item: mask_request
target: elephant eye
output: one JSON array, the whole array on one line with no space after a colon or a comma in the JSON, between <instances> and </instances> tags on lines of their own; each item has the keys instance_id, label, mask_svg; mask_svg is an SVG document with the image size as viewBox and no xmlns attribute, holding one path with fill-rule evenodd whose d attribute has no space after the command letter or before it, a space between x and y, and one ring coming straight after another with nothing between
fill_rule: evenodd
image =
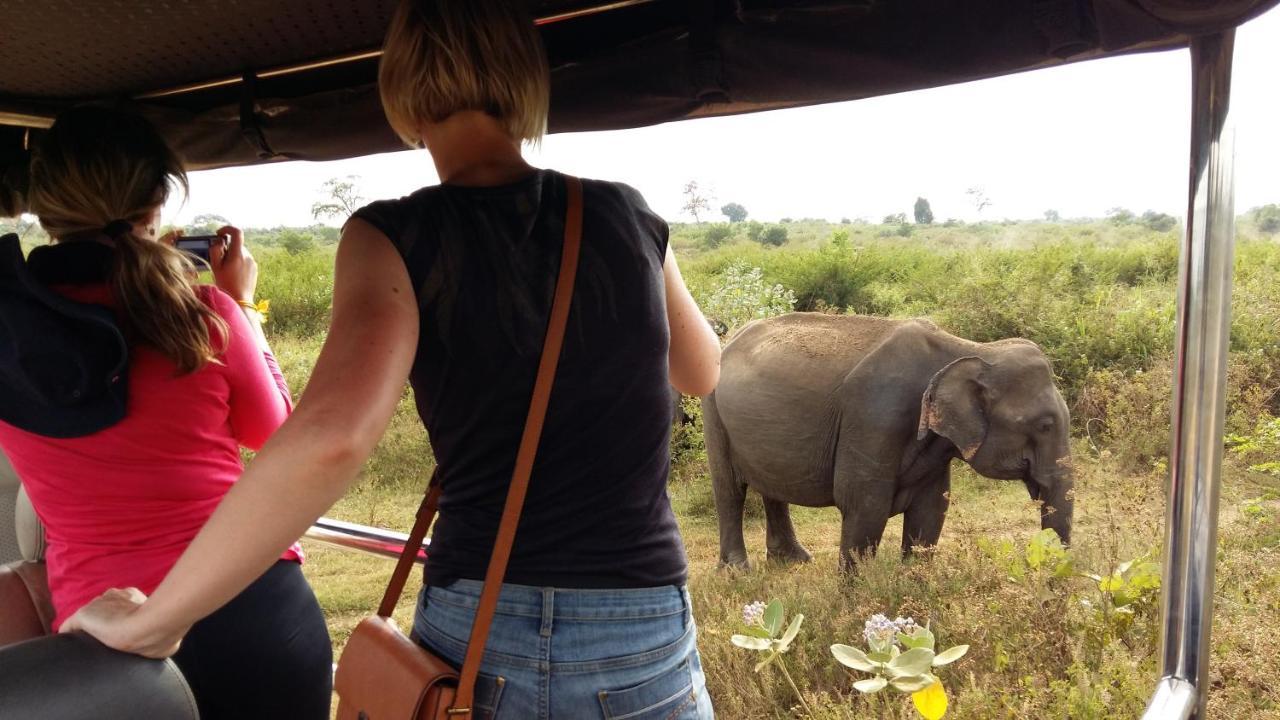
<instances>
[{"instance_id":1,"label":"elephant eye","mask_svg":"<svg viewBox=\"0 0 1280 720\"><path fill-rule=\"evenodd\" d=\"M1046 419L1038 423L1036 427L1037 432L1043 434L1047 434L1053 430L1054 425L1052 420Z\"/></svg>"}]
</instances>

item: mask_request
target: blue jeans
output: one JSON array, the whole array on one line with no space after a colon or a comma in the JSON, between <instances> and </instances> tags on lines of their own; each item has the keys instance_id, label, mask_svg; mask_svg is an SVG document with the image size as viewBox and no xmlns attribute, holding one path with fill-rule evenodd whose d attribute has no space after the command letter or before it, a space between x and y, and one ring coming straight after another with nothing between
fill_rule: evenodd
<instances>
[{"instance_id":1,"label":"blue jeans","mask_svg":"<svg viewBox=\"0 0 1280 720\"><path fill-rule=\"evenodd\" d=\"M474 712L477 720L596 718L607 720L711 720L714 716L696 646L696 631L687 590L672 586L640 589L600 590L540 588L507 584L503 588L488 640L476 691ZM462 663L482 583L461 579L446 587L423 588L415 618L415 640L457 666Z\"/></svg>"}]
</instances>

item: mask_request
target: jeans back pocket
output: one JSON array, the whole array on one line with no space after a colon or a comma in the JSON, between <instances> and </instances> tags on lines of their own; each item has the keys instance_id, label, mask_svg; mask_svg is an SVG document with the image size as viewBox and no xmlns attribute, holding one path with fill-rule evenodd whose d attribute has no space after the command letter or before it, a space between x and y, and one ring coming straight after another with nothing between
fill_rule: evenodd
<instances>
[{"instance_id":1,"label":"jeans back pocket","mask_svg":"<svg viewBox=\"0 0 1280 720\"><path fill-rule=\"evenodd\" d=\"M654 678L635 686L617 690L600 691L598 695L605 720L672 720L697 717L697 706L691 671L687 659L678 665Z\"/></svg>"}]
</instances>

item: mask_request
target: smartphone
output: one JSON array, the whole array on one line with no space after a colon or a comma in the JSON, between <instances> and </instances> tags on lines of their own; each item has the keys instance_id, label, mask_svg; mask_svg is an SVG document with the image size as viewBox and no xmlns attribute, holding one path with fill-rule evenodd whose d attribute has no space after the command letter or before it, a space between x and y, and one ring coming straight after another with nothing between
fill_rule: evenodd
<instances>
[{"instance_id":1,"label":"smartphone","mask_svg":"<svg viewBox=\"0 0 1280 720\"><path fill-rule=\"evenodd\" d=\"M226 241L223 236L215 235L201 235L197 236L183 236L176 238L175 248L192 255L207 265L210 261L210 249L215 243L224 245Z\"/></svg>"}]
</instances>

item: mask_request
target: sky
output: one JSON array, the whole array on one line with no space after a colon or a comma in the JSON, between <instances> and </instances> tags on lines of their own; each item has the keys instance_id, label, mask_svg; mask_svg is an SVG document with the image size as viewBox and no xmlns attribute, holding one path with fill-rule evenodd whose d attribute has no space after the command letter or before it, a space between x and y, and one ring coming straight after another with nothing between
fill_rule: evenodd
<instances>
[{"instance_id":1,"label":"sky","mask_svg":"<svg viewBox=\"0 0 1280 720\"><path fill-rule=\"evenodd\" d=\"M1190 54L1184 50L1099 60L970 83L846 103L672 123L634 130L550 135L525 155L532 164L582 176L621 181L640 189L655 210L670 221L687 221L682 189L693 180L711 197L714 219L725 202L741 203L755 220L776 221L782 218L866 219L874 222L891 213L911 213L916 196L928 198L937 219L1030 219L1055 209L1062 217L1102 217L1111 207L1185 215L1188 174L1190 93ZM419 149L333 162L294 162L192 173L190 198L166 207L165 222L184 225L198 214L213 212L244 228L312 224L311 205L321 198L324 180L353 175L365 200L398 197L438 181L428 153ZM1280 201L1280 11L1277 7L1237 32L1231 104L1236 131L1236 211ZM980 187L992 204L979 214L965 190Z\"/></svg>"}]
</instances>

